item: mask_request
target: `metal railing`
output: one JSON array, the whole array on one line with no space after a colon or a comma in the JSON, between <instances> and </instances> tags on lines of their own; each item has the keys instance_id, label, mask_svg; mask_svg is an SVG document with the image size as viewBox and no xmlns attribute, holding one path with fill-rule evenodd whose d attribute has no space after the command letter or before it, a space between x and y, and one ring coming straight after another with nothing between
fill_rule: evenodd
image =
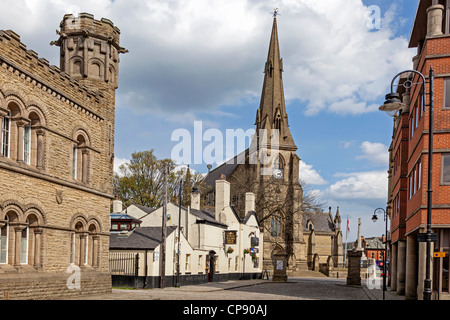
<instances>
[{"instance_id":1,"label":"metal railing","mask_svg":"<svg viewBox=\"0 0 450 320\"><path fill-rule=\"evenodd\" d=\"M139 254L132 253L110 252L109 255L109 267L111 275L138 276L139 264Z\"/></svg>"}]
</instances>

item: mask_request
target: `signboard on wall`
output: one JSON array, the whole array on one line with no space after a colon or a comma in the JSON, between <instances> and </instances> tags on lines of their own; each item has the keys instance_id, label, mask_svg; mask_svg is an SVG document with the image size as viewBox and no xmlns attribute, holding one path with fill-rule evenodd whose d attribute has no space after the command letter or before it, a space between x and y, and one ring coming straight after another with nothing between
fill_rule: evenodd
<instances>
[{"instance_id":1,"label":"signboard on wall","mask_svg":"<svg viewBox=\"0 0 450 320\"><path fill-rule=\"evenodd\" d=\"M225 231L225 244L230 244L228 245L236 244L237 242L237 234L236 236L237 231Z\"/></svg>"}]
</instances>

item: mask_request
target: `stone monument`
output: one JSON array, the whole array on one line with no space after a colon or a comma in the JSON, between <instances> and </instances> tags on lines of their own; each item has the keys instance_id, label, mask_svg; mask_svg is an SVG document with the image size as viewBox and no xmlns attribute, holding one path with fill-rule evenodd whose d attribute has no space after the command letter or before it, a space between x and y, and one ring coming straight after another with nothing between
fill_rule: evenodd
<instances>
[{"instance_id":1,"label":"stone monument","mask_svg":"<svg viewBox=\"0 0 450 320\"><path fill-rule=\"evenodd\" d=\"M347 285L361 285L361 272L360 270L361 266L360 262L362 253L361 251L356 250L354 251L348 251L348 264Z\"/></svg>"},{"instance_id":2,"label":"stone monument","mask_svg":"<svg viewBox=\"0 0 450 320\"><path fill-rule=\"evenodd\" d=\"M272 280L275 281L281 281L286 282L287 280L286 266L287 258L287 254L285 249L278 244L272 252L272 261L274 269L274 272Z\"/></svg>"},{"instance_id":3,"label":"stone monument","mask_svg":"<svg viewBox=\"0 0 450 320\"><path fill-rule=\"evenodd\" d=\"M364 249L362 246L361 235L361 218L359 218L358 221L358 229L357 242L357 246L356 251L361 252L361 260L365 260L368 258L365 256Z\"/></svg>"}]
</instances>

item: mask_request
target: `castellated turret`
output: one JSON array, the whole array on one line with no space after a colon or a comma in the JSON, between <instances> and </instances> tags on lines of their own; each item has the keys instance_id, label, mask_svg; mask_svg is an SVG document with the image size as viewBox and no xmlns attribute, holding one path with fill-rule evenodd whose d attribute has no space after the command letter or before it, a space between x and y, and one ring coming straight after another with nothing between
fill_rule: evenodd
<instances>
[{"instance_id":1,"label":"castellated turret","mask_svg":"<svg viewBox=\"0 0 450 320\"><path fill-rule=\"evenodd\" d=\"M60 67L61 71L65 72L72 78L76 79L82 84L92 88L103 89L116 89L118 84L119 53L129 52L119 45L120 30L108 19L95 20L93 14L83 13L79 13L78 18L71 14L66 14L60 24L60 31L56 31L59 36L58 40L51 43L60 46Z\"/></svg>"}]
</instances>

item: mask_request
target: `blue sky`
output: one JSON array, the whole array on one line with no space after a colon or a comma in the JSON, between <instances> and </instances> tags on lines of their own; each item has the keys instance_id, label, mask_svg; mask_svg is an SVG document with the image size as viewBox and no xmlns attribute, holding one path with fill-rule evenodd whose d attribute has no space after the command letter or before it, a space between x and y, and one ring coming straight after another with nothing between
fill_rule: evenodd
<instances>
[{"instance_id":1,"label":"blue sky","mask_svg":"<svg viewBox=\"0 0 450 320\"><path fill-rule=\"evenodd\" d=\"M121 56L116 105L115 153L116 166L130 158L132 152L153 149L158 157L169 157L177 141L171 141L172 131L181 128L192 131L195 121L202 121L204 130L215 127L225 134L226 129L253 129L260 97L272 23L272 8L279 8L278 27L281 54L284 64L284 86L290 129L302 160L300 176L335 213L338 205L343 219L350 218L349 241L356 239L357 219L362 218L362 235L369 237L384 234L384 224L380 220L375 224L369 220L375 208L387 206L387 151L392 135L392 119L378 110L395 74L411 67L414 50L407 48L418 0L283 0L185 0L154 0L150 1L132 0L69 1L65 0L15 1L0 1L0 29L12 29L20 35L23 43L59 67L59 48L49 46L50 41L58 39L55 31L65 13L90 12L97 18L109 18L121 31L121 44L131 52ZM367 24L370 5L380 9L380 29ZM206 163L190 166L198 172L207 172Z\"/></svg>"}]
</instances>

